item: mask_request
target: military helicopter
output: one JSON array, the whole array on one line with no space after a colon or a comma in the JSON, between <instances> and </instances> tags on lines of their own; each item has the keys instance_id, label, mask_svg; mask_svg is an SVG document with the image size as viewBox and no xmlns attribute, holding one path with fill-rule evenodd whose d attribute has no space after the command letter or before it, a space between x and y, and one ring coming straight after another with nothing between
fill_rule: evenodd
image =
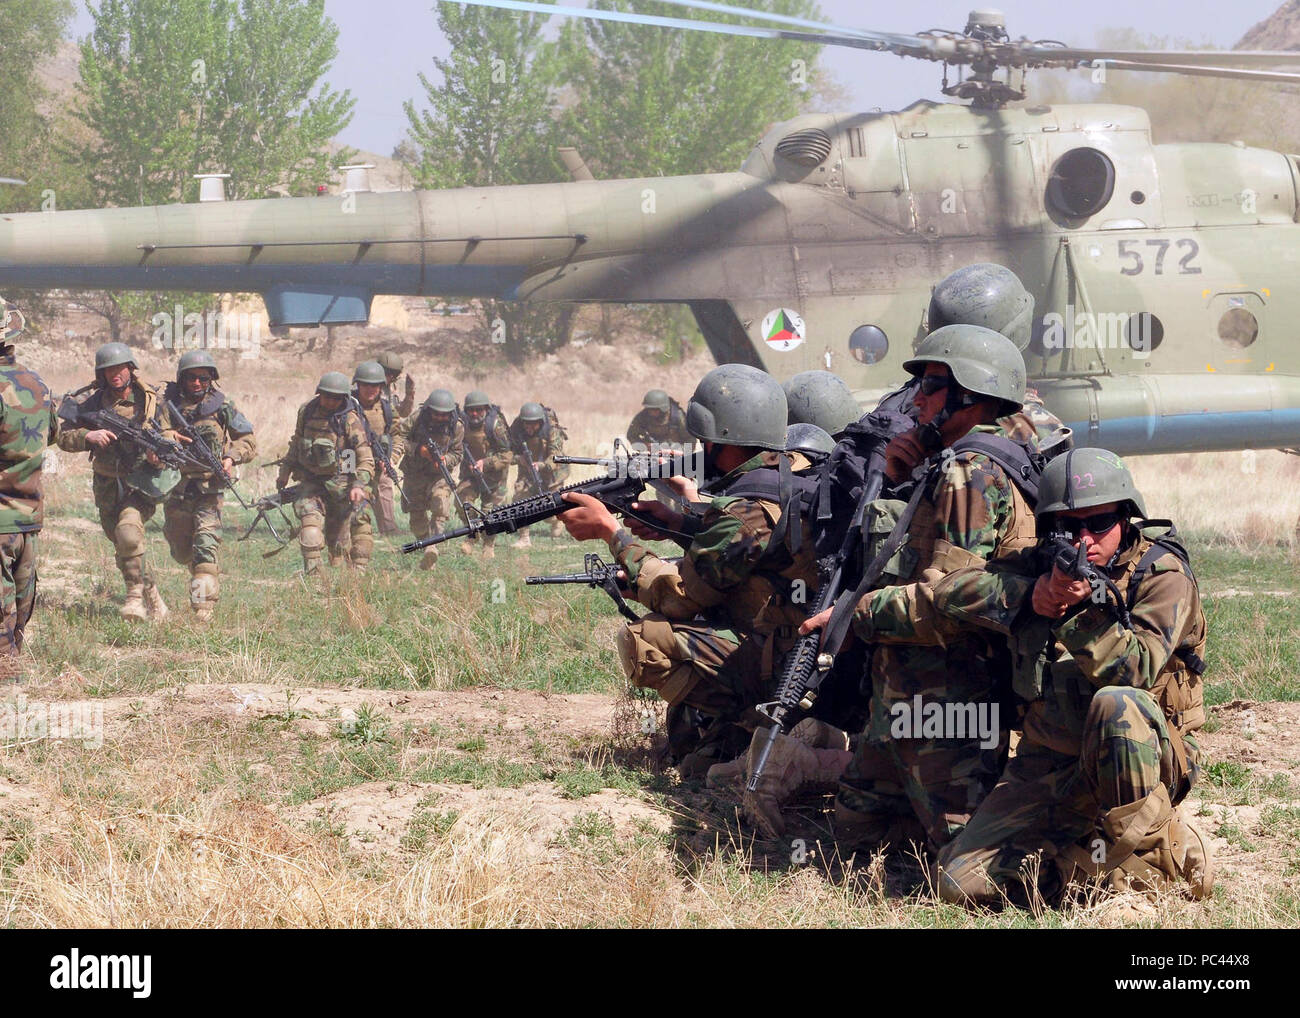
<instances>
[{"instance_id":1,"label":"military helicopter","mask_svg":"<svg viewBox=\"0 0 1300 1018\"><path fill-rule=\"evenodd\" d=\"M226 202L219 180L205 180L199 204L0 216L0 287L235 291L262 293L272 326L365 322L375 293L528 300L688 303L716 359L760 365L780 378L811 368L830 368L863 393L881 391L903 378L901 363L925 332L924 313L933 284L958 266L997 261L1017 271L1036 299L1040 323L1024 354L1039 391L1082 441L1129 453L1300 446L1300 385L1285 325L1300 318L1300 298L1283 277L1300 253L1300 157L1230 144L1152 144L1149 118L1142 109L1108 104L1009 107L1023 98L1026 70L1097 67L1297 83L1300 73L1262 69L1300 63L1295 52L1110 51L1010 38L1001 12L973 10L963 32L880 33L694 0L666 0L679 6L746 16L767 25L719 23L507 0L462 0L476 5L852 47L942 63L945 95L968 104L921 101L900 112L805 115L771 128L736 173L595 181L576 158L572 183L371 194L360 179L350 180L342 196Z\"/></svg>"}]
</instances>

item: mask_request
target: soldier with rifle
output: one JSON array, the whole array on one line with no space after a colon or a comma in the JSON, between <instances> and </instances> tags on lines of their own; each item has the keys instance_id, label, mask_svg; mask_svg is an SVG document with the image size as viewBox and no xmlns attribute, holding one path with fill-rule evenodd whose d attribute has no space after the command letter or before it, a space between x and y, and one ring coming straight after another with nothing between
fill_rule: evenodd
<instances>
[{"instance_id":1,"label":"soldier with rifle","mask_svg":"<svg viewBox=\"0 0 1300 1018\"><path fill-rule=\"evenodd\" d=\"M406 482L403 509L408 512L411 530L418 541L442 530L451 514L452 503L457 497L452 473L461 462L465 428L457 417L457 406L452 393L445 389L436 389L425 400L418 414L401 422L396 431L405 448L402 464ZM420 568L433 569L438 557L436 545L425 546Z\"/></svg>"},{"instance_id":2,"label":"soldier with rifle","mask_svg":"<svg viewBox=\"0 0 1300 1018\"><path fill-rule=\"evenodd\" d=\"M354 371L352 395L357 402L367 430L367 437L375 458L375 472L371 492L379 534L384 535L397 533L394 511L394 487L400 488L400 481L393 463L394 455L400 455L400 449L395 447L395 429L399 416L387 391L385 368L379 361L366 361L358 365Z\"/></svg>"},{"instance_id":3,"label":"soldier with rifle","mask_svg":"<svg viewBox=\"0 0 1300 1018\"><path fill-rule=\"evenodd\" d=\"M568 466L555 460L564 453L564 440L567 436L554 411L536 402L525 402L518 416L509 428L511 444L519 469L514 491L515 498L519 499L526 494L540 494L560 486L568 475ZM523 534L513 543L516 548L528 548L531 542L529 532L525 527ZM559 538L563 533L563 525L556 519L551 519L550 536Z\"/></svg>"},{"instance_id":4,"label":"soldier with rifle","mask_svg":"<svg viewBox=\"0 0 1300 1018\"><path fill-rule=\"evenodd\" d=\"M463 504L472 505L477 499L484 510L505 503L509 465L513 460L509 430L500 406L493 404L485 392L475 390L466 394L460 418L464 428L463 456L460 466L460 482L457 492ZM481 539L484 558L494 558L494 535L484 534ZM463 553L472 553L473 543L467 542L461 546Z\"/></svg>"},{"instance_id":5,"label":"soldier with rifle","mask_svg":"<svg viewBox=\"0 0 1300 1018\"><path fill-rule=\"evenodd\" d=\"M328 546L331 566L344 565L364 573L373 552L373 535L367 498L375 468L361 413L351 398L348 376L340 372L326 372L319 381L315 396L299 409L290 448L280 464L275 488L284 490L292 477L303 482L293 508L300 523L299 540L305 577L319 576L323 549Z\"/></svg>"},{"instance_id":6,"label":"soldier with rifle","mask_svg":"<svg viewBox=\"0 0 1300 1018\"><path fill-rule=\"evenodd\" d=\"M668 751L683 775L700 774L712 763L733 758L762 720L753 708L770 697L776 666L794 643L795 627L807 616L807 603L817 596L818 569L811 530L801 508L811 482L799 475L809 464L801 455L784 453L787 411L782 385L766 373L746 365L730 364L713 369L699 382L685 414L691 435L704 443L705 487L710 497L698 517L677 513L658 501L633 504L673 531L688 533L685 555L678 564L663 559L622 526L601 500L578 493L564 496L576 506L559 517L576 540L604 539L625 575L629 594L652 612L620 630L617 642L620 661L633 685L657 690L669 705ZM648 535L652 529L636 523L636 530Z\"/></svg>"},{"instance_id":7,"label":"soldier with rifle","mask_svg":"<svg viewBox=\"0 0 1300 1018\"><path fill-rule=\"evenodd\" d=\"M181 467L182 481L169 494L164 505L164 532L172 558L190 569L190 605L196 621L205 622L212 618L220 593L220 573L217 557L222 528L221 512L224 488L230 488L242 504L231 474L235 465L251 461L257 451L252 425L237 409L233 401L213 384L220 376L215 362L208 350L187 351L178 361L176 379L165 386L162 397L170 415L169 422L188 443L187 452L198 461Z\"/></svg>"},{"instance_id":8,"label":"soldier with rifle","mask_svg":"<svg viewBox=\"0 0 1300 1018\"><path fill-rule=\"evenodd\" d=\"M107 343L95 352L95 380L64 398L59 410L61 422L58 447L69 452L89 452L93 470L93 494L103 532L114 545L116 562L127 590L120 612L123 618L135 621L164 619L169 612L145 558L144 524L152 517L158 505L181 482L180 465L193 461L175 439L177 434L165 425L158 390L136 377L138 366L129 348L122 343Z\"/></svg>"}]
</instances>

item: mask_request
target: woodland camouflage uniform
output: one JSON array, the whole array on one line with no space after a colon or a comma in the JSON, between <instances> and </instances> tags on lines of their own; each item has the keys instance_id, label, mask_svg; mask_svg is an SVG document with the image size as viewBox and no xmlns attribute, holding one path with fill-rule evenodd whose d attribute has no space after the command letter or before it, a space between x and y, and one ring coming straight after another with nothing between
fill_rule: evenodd
<instances>
[{"instance_id":1,"label":"woodland camouflage uniform","mask_svg":"<svg viewBox=\"0 0 1300 1018\"><path fill-rule=\"evenodd\" d=\"M837 800L837 823L851 821L853 840L870 845L912 839L942 846L961 828L997 781L1008 745L1004 730L994 748L982 747L979 739L895 739L890 734L891 709L897 702L911 705L918 694L926 705L997 702L999 682L1006 678L997 642L980 633L970 633L942 647L893 645L878 647L871 658L871 719L853 759L842 777ZM927 570L948 571L980 561L1018 555L1037 544L1033 512L1003 469L983 454L965 450L927 478L929 492L921 499L900 557L899 579L905 582L925 576ZM867 594L855 610L853 626L859 637L871 641L871 608L877 595ZM1013 427L979 425L970 432L1017 437L1033 431L1027 420L1017 417Z\"/></svg>"},{"instance_id":2,"label":"woodland camouflage uniform","mask_svg":"<svg viewBox=\"0 0 1300 1018\"><path fill-rule=\"evenodd\" d=\"M220 596L220 571L216 553L222 539L222 508L226 485L219 476L198 466L187 466L181 469L182 481L168 496L164 505L164 532L173 560L189 568L191 577L190 594L191 608L200 619L209 618ZM235 465L251 462L257 449L252 426L227 395L211 384L205 392L190 396L177 382L168 382L162 396L181 410L189 426L212 450L218 459L230 458Z\"/></svg>"},{"instance_id":3,"label":"woodland camouflage uniform","mask_svg":"<svg viewBox=\"0 0 1300 1018\"><path fill-rule=\"evenodd\" d=\"M37 576L37 543L43 520L42 468L47 445L58 437L59 422L54 413L49 391L37 373L18 364L11 343L22 331L21 314L15 307L0 311L4 318L0 341L0 549L0 663L0 679L17 674L17 664L9 659L21 653L25 627L33 610ZM0 299L0 309L7 303Z\"/></svg>"},{"instance_id":4,"label":"woodland camouflage uniform","mask_svg":"<svg viewBox=\"0 0 1300 1018\"><path fill-rule=\"evenodd\" d=\"M528 455L538 465L537 472L545 491L562 486L570 474L569 464L556 464L553 457L564 454L564 441L567 435L553 410L542 406L544 418L536 435L529 437L526 431L527 421L523 419L523 411L509 426L510 443L518 464L521 457ZM521 464L517 474L513 495L515 501L538 493ZM563 536L563 525L553 518L549 528L553 537ZM529 530L525 529L520 544L526 544Z\"/></svg>"},{"instance_id":5,"label":"woodland camouflage uniform","mask_svg":"<svg viewBox=\"0 0 1300 1018\"><path fill-rule=\"evenodd\" d=\"M123 616L131 619L162 618L168 613L145 555L145 524L154 514L159 501L127 483L138 470L155 477L162 472L148 466L142 453L120 437L101 448L93 447L85 438L95 428L78 426L71 420L77 412L104 410L144 428L146 420L167 439L176 440L176 432L164 428L158 390L136 377L132 360L131 380L121 399L115 398L96 372L96 381L71 394L60 408L61 425L57 442L60 449L70 452L89 452L93 471L92 490L103 533L114 544L116 562L126 586L127 596L122 609Z\"/></svg>"},{"instance_id":6,"label":"woodland camouflage uniform","mask_svg":"<svg viewBox=\"0 0 1300 1018\"><path fill-rule=\"evenodd\" d=\"M368 408L361 398L358 383L361 379L354 374L352 396L357 402L371 439L385 451L394 467L400 456L400 449L396 444L395 430L401 419L395 407L387 385L383 384L373 403ZM395 533L397 529L394 512L395 480L388 473L379 455L375 453L374 474L370 488L371 500L375 512L377 529L381 535ZM366 365L362 364L357 369L358 376ZM380 367L376 362L370 362L373 367Z\"/></svg>"},{"instance_id":7,"label":"woodland camouflage uniform","mask_svg":"<svg viewBox=\"0 0 1300 1018\"><path fill-rule=\"evenodd\" d=\"M301 524L299 539L306 575L319 571L322 549L328 545L331 565L348 565L364 571L373 552L373 534L368 502L352 503L349 494L354 485L369 490L374 473L374 462L360 414L348 396L348 378L335 372L340 380L344 402L342 409L331 413L322 408L320 392L300 408L289 449L282 461L276 484L277 490L288 486L291 477L306 484L303 495L294 503L294 511Z\"/></svg>"},{"instance_id":8,"label":"woodland camouflage uniform","mask_svg":"<svg viewBox=\"0 0 1300 1018\"><path fill-rule=\"evenodd\" d=\"M402 464L405 497L403 508L408 514L412 534L419 540L442 531L451 514L455 494L432 457L440 457L448 475L454 478L462 457L461 444L464 439L464 427L455 415L454 401L444 423L437 420L430 405L431 396L416 415L399 423L397 433L403 452ZM438 554L436 546L425 548L421 564L429 569L436 561Z\"/></svg>"},{"instance_id":9,"label":"woodland camouflage uniform","mask_svg":"<svg viewBox=\"0 0 1300 1018\"><path fill-rule=\"evenodd\" d=\"M623 529L609 543L611 552L626 571L633 596L653 612L619 631L618 650L623 668L635 686L654 689L669 703L669 749L679 760L696 742L684 708L691 708L713 719L707 731L708 756L729 760L747 743L760 718L751 708L770 698L775 663L795 644L795 633L816 593L818 574L810 524L800 518L799 553L791 554L789 539L773 547L773 531L783 516L777 500L728 496L752 471L778 467L782 454L768 451L752 457L709 488L715 493L680 564L663 560ZM797 454L790 456L793 472L808 468L807 459Z\"/></svg>"},{"instance_id":10,"label":"woodland camouflage uniform","mask_svg":"<svg viewBox=\"0 0 1300 1018\"><path fill-rule=\"evenodd\" d=\"M504 503L506 499L509 467L514 460L508 427L500 407L495 404L488 404L485 418L476 426L469 412L471 407L467 396L465 409L461 414L465 444L473 461L483 460L481 474L491 493L485 495L471 473L472 461L461 461L457 492L462 502L468 506L477 500L484 510ZM495 535L484 535L481 540L485 550L490 550L495 540ZM471 546L467 541L461 545L468 550Z\"/></svg>"}]
</instances>

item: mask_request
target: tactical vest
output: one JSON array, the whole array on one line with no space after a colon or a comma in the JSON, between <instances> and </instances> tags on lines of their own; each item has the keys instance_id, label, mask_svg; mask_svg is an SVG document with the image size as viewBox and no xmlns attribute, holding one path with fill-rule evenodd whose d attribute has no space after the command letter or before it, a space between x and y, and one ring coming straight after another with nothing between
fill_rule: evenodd
<instances>
[{"instance_id":1,"label":"tactical vest","mask_svg":"<svg viewBox=\"0 0 1300 1018\"><path fill-rule=\"evenodd\" d=\"M143 454L126 442L116 441L103 448L89 447L89 457L95 474L122 479L126 477L144 461ZM154 389L133 377L130 386L135 395L131 416L118 415L138 426L142 426L144 421L157 418L159 409L158 394ZM75 410L90 412L104 410L116 414L117 410L106 403L107 389L94 382L72 393L68 398L74 401ZM70 417L61 406L59 417L73 427L85 427L76 422L75 412ZM89 396L78 402L77 397L93 389Z\"/></svg>"},{"instance_id":2,"label":"tactical vest","mask_svg":"<svg viewBox=\"0 0 1300 1018\"><path fill-rule=\"evenodd\" d=\"M172 403L182 411L185 421L207 445L219 459L224 455L226 430L230 422L228 413L221 413L226 405L226 396L213 385L196 405L188 406L178 384L173 381L167 383L163 392L163 401ZM200 466L187 464L181 471L183 476L190 477L203 475L210 472Z\"/></svg>"},{"instance_id":3,"label":"tactical vest","mask_svg":"<svg viewBox=\"0 0 1300 1018\"><path fill-rule=\"evenodd\" d=\"M495 404L490 404L481 429L475 430L471 426L467 413L458 407L457 413L465 430L465 441L475 459L483 458L489 454L498 454L509 450L508 440L506 446L500 446L495 436L496 425L501 416L501 408Z\"/></svg>"},{"instance_id":4,"label":"tactical vest","mask_svg":"<svg viewBox=\"0 0 1300 1018\"><path fill-rule=\"evenodd\" d=\"M299 445L295 451L298 464L304 472L318 479L333 477L340 472L340 455L347 446L346 418L353 408L346 404L343 409L332 414L326 414L320 409L319 397L314 397L298 411L296 429Z\"/></svg>"}]
</instances>

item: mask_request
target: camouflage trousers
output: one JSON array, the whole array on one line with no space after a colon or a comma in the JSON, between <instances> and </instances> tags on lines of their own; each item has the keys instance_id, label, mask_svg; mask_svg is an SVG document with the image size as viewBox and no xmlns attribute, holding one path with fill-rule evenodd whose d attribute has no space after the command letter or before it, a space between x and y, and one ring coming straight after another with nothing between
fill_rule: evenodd
<instances>
[{"instance_id":1,"label":"camouflage trousers","mask_svg":"<svg viewBox=\"0 0 1300 1018\"><path fill-rule=\"evenodd\" d=\"M935 671L911 665L936 659L917 655L916 660L900 655L894 663L909 666L896 677L892 667L889 680L874 675L869 721L841 779L836 800L836 837L844 848L872 849L888 844L899 849L914 841L936 851L960 832L995 785L1006 761L1009 734L986 672L971 660L968 669ZM936 732L925 725L931 715L962 721L963 728L941 724ZM987 738L965 722L982 719L988 722Z\"/></svg>"},{"instance_id":2,"label":"camouflage trousers","mask_svg":"<svg viewBox=\"0 0 1300 1018\"><path fill-rule=\"evenodd\" d=\"M181 565L188 566L191 575L190 598L192 608L197 611L205 605L213 608L219 597L219 569L216 552L222 541L222 509L223 492L206 490L202 481L181 484L164 503L164 533L172 558Z\"/></svg>"},{"instance_id":3,"label":"camouflage trousers","mask_svg":"<svg viewBox=\"0 0 1300 1018\"><path fill-rule=\"evenodd\" d=\"M329 493L322 484L309 482L304 494L294 504L294 512L300 522L299 540L306 574L314 572L319 568L322 548L328 546L331 564L336 565L346 564L362 570L369 564L373 550L373 534L369 503L365 501L354 504L347 496L337 497Z\"/></svg>"},{"instance_id":4,"label":"camouflage trousers","mask_svg":"<svg viewBox=\"0 0 1300 1018\"><path fill-rule=\"evenodd\" d=\"M395 482L383 469L380 465L376 464L376 475L371 488L372 505L374 506L376 528L381 535L395 534L398 530L395 514Z\"/></svg>"},{"instance_id":5,"label":"camouflage trousers","mask_svg":"<svg viewBox=\"0 0 1300 1018\"><path fill-rule=\"evenodd\" d=\"M146 586L154 585L153 575L145 559L144 525L154 514L157 504L127 486L119 479L99 474L93 474L92 488L101 526L107 538L114 544L116 563L128 587L142 583Z\"/></svg>"},{"instance_id":6,"label":"camouflage trousers","mask_svg":"<svg viewBox=\"0 0 1300 1018\"><path fill-rule=\"evenodd\" d=\"M484 470L483 477L490 489L490 494L484 495L478 485L472 478L461 481L457 487L457 493L465 506L473 505L476 501L485 510L502 504L506 501L507 487L507 471L493 472ZM491 548L495 539L494 535L484 535L482 539L484 545ZM463 512L459 514L464 522L468 523Z\"/></svg>"},{"instance_id":7,"label":"camouflage trousers","mask_svg":"<svg viewBox=\"0 0 1300 1018\"><path fill-rule=\"evenodd\" d=\"M1060 875L1052 861L1077 843L1099 863L1118 856L1103 819L1147 801L1159 788L1166 803L1177 804L1197 777L1201 752L1193 737L1171 733L1163 713L1147 690L1111 685L1094 693L1085 718L1079 755L1055 751L1027 737L1021 741L997 785L958 836L940 852L941 891L948 900L1000 901L1004 890L1018 897L1027 873L1038 866L1040 887L1049 892L1059 889ZM1132 833L1130 840L1139 841L1148 831ZM1042 863L1030 862L1040 852Z\"/></svg>"},{"instance_id":8,"label":"camouflage trousers","mask_svg":"<svg viewBox=\"0 0 1300 1018\"><path fill-rule=\"evenodd\" d=\"M0 610L4 614L0 626L0 656L16 656L21 652L25 627L33 611L37 577L37 548L39 532L0 534ZM6 670L0 664L0 678L5 677Z\"/></svg>"},{"instance_id":9,"label":"camouflage trousers","mask_svg":"<svg viewBox=\"0 0 1300 1018\"><path fill-rule=\"evenodd\" d=\"M672 621L659 614L648 614L637 622L626 626L617 633L617 651L625 674L634 686L655 690L668 704L669 753L678 760L688 753L698 750L701 742L720 743L713 756L728 760L748 745L750 732L763 720L752 707L769 698L772 669L764 660L762 636L739 637L732 631L701 622ZM690 723L686 718L691 711L703 716L703 726Z\"/></svg>"},{"instance_id":10,"label":"camouflage trousers","mask_svg":"<svg viewBox=\"0 0 1300 1018\"><path fill-rule=\"evenodd\" d=\"M406 474L404 489L407 496L402 506L408 514L411 532L418 539L422 539L435 532L441 532L451 515L454 500L452 490L441 475L430 475L413 471Z\"/></svg>"}]
</instances>

